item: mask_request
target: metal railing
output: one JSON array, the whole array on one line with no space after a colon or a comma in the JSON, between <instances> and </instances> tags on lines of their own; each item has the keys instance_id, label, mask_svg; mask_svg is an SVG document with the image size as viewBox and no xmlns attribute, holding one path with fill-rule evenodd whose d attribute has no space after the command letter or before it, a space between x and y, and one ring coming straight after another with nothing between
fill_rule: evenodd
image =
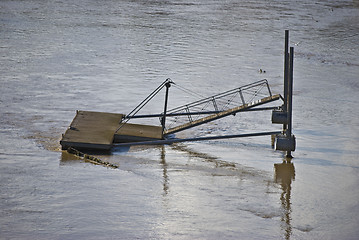
<instances>
[{"instance_id":1,"label":"metal railing","mask_svg":"<svg viewBox=\"0 0 359 240\"><path fill-rule=\"evenodd\" d=\"M265 79L237 88L227 91L187 104L171 109L166 112L169 114L173 114L177 113L186 112L190 115L190 113L195 112L206 112L205 109L211 109L214 111L223 111L231 105L244 105L249 103L253 101L257 96L261 94L266 96L272 96L272 94L267 80ZM269 91L265 95L262 90L265 88ZM248 97L245 100L245 94ZM239 96L239 99L236 97Z\"/></svg>"},{"instance_id":2,"label":"metal railing","mask_svg":"<svg viewBox=\"0 0 359 240\"><path fill-rule=\"evenodd\" d=\"M218 114L229 109L240 106L252 103L265 97L271 97L272 93L267 80L263 79L249 84L208 97L171 109L167 111L167 116L172 118L170 123L167 128L171 128L179 124L191 123L199 119L205 115L214 114Z\"/></svg>"}]
</instances>

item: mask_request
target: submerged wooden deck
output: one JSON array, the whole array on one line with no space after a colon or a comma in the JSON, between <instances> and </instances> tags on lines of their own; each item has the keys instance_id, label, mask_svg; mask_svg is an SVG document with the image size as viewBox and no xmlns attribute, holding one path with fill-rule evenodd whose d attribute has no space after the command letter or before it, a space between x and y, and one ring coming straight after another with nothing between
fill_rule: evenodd
<instances>
[{"instance_id":1,"label":"submerged wooden deck","mask_svg":"<svg viewBox=\"0 0 359 240\"><path fill-rule=\"evenodd\" d=\"M113 142L115 133L123 117L123 114L119 114L100 112L78 111L70 126L63 136L60 143L65 151L68 147L81 148L86 148L108 150L112 147Z\"/></svg>"},{"instance_id":2,"label":"submerged wooden deck","mask_svg":"<svg viewBox=\"0 0 359 240\"><path fill-rule=\"evenodd\" d=\"M119 129L121 123L124 115L123 114L100 112L78 111L72 122L60 141L63 151L70 147L82 149L89 149L110 150L114 142L118 143L129 142L136 142L143 141L158 140L162 138L162 127L158 126L154 126L137 124L131 124L127 123Z\"/></svg>"},{"instance_id":3,"label":"submerged wooden deck","mask_svg":"<svg viewBox=\"0 0 359 240\"><path fill-rule=\"evenodd\" d=\"M118 143L129 142L136 142L145 141L158 140L162 138L162 127L160 126L145 125L139 124L133 124L127 123L121 127L115 134L114 142Z\"/></svg>"}]
</instances>

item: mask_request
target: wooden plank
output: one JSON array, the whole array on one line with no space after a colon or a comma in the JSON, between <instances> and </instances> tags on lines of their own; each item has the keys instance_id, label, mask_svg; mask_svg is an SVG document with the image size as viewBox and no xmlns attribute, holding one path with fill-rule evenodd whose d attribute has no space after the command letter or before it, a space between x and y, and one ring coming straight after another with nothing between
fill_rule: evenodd
<instances>
[{"instance_id":1,"label":"wooden plank","mask_svg":"<svg viewBox=\"0 0 359 240\"><path fill-rule=\"evenodd\" d=\"M191 128L218 119L228 116L247 109L267 103L277 100L281 97L280 96L279 94L271 96L243 105L233 108L214 114L208 116L203 118L201 118L195 121L189 122L185 124L169 129L165 132L166 135L171 134Z\"/></svg>"},{"instance_id":2,"label":"wooden plank","mask_svg":"<svg viewBox=\"0 0 359 240\"><path fill-rule=\"evenodd\" d=\"M67 149L68 147L81 148L100 149L109 150L112 146L115 132L119 126L119 124L122 120L123 114L108 113L100 112L81 111L77 111L77 113L71 124L69 128L63 136L60 142L62 149Z\"/></svg>"},{"instance_id":3,"label":"wooden plank","mask_svg":"<svg viewBox=\"0 0 359 240\"><path fill-rule=\"evenodd\" d=\"M115 137L114 142L133 142L144 141L157 140L162 138L162 127L160 126L145 125L139 124L134 124L126 123L115 133Z\"/></svg>"}]
</instances>

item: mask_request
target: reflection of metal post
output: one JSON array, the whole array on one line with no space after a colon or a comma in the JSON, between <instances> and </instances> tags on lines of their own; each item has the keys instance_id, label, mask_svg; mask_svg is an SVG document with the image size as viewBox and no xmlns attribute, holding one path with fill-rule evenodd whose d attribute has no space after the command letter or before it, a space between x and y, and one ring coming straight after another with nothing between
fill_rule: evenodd
<instances>
[{"instance_id":1,"label":"reflection of metal post","mask_svg":"<svg viewBox=\"0 0 359 240\"><path fill-rule=\"evenodd\" d=\"M291 184L295 177L295 171L294 164L289 161L284 160L282 164L274 164L275 172L275 181L280 184L282 188L282 192L280 198L281 203L283 211L281 218L282 224L282 229L284 232L284 239L289 239L292 234L291 213L292 212L291 205Z\"/></svg>"},{"instance_id":2,"label":"reflection of metal post","mask_svg":"<svg viewBox=\"0 0 359 240\"><path fill-rule=\"evenodd\" d=\"M163 169L163 177L164 179L163 184L163 188L164 194L162 195L167 195L169 190L168 178L167 169L167 165L165 157L166 156L165 147L166 146L162 145L161 150L161 162Z\"/></svg>"},{"instance_id":3,"label":"reflection of metal post","mask_svg":"<svg viewBox=\"0 0 359 240\"><path fill-rule=\"evenodd\" d=\"M161 123L162 127L162 140L164 137L165 126L166 118L167 107L168 101L168 95L169 89L171 85L171 83L172 82L168 81L165 86L166 86L166 91L165 100L164 111Z\"/></svg>"}]
</instances>

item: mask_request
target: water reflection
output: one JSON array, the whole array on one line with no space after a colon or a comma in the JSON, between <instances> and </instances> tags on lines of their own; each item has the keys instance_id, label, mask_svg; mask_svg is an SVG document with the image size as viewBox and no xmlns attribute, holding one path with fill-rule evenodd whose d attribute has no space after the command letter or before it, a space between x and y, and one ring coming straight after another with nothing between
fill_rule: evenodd
<instances>
[{"instance_id":1,"label":"water reflection","mask_svg":"<svg viewBox=\"0 0 359 240\"><path fill-rule=\"evenodd\" d=\"M161 163L163 171L163 189L164 193L163 194L164 196L168 194L169 190L169 180L167 172L167 166L168 166L166 162L166 154L165 147L163 144L161 147Z\"/></svg>"},{"instance_id":2,"label":"water reflection","mask_svg":"<svg viewBox=\"0 0 359 240\"><path fill-rule=\"evenodd\" d=\"M281 185L282 192L280 197L283 213L281 217L282 225L282 229L284 232L284 238L289 239L292 234L291 215L292 210L291 207L291 184L295 177L295 170L294 165L289 159L284 159L281 164L274 164L275 174L275 181Z\"/></svg>"},{"instance_id":3,"label":"water reflection","mask_svg":"<svg viewBox=\"0 0 359 240\"><path fill-rule=\"evenodd\" d=\"M201 159L206 162L213 163L215 167L215 168L226 167L230 167L235 168L236 166L236 164L234 163L218 159L218 157L205 153L196 151L193 149L189 148L184 145L180 145L178 144L172 146L172 149L183 152L187 153L190 158L196 158Z\"/></svg>"}]
</instances>

